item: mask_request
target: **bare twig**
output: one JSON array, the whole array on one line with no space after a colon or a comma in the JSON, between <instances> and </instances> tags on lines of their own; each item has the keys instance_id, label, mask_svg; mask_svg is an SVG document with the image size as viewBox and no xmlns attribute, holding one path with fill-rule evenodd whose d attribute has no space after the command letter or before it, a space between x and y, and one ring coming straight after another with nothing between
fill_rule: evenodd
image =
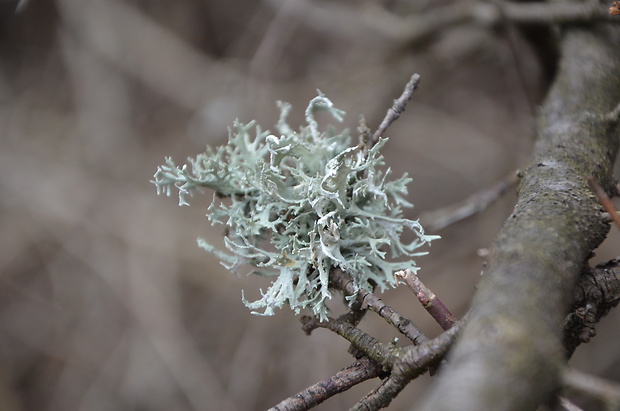
<instances>
[{"instance_id":1,"label":"bare twig","mask_svg":"<svg viewBox=\"0 0 620 411\"><path fill-rule=\"evenodd\" d=\"M399 98L395 100L391 108L389 108L383 120L373 135L371 140L368 142L367 147L370 148L375 145L386 130L400 115L404 110L413 93L419 84L420 78L419 74L413 74L410 80L405 87L404 91Z\"/></svg>"},{"instance_id":2,"label":"bare twig","mask_svg":"<svg viewBox=\"0 0 620 411\"><path fill-rule=\"evenodd\" d=\"M518 177L516 173L511 173L510 175L489 187L473 194L464 200L449 206L441 208L421 214L420 219L425 227L430 231L437 231L446 227L483 211L491 204L499 198L515 185Z\"/></svg>"},{"instance_id":3,"label":"bare twig","mask_svg":"<svg viewBox=\"0 0 620 411\"><path fill-rule=\"evenodd\" d=\"M290 397L271 408L269 411L301 411L310 409L335 395L345 391L362 382L379 376L382 370L365 356L348 367L340 371L334 375L317 383Z\"/></svg>"},{"instance_id":4,"label":"bare twig","mask_svg":"<svg viewBox=\"0 0 620 411\"><path fill-rule=\"evenodd\" d=\"M409 339L416 345L428 340L428 339L418 328L414 322L403 316L387 305L380 299L373 294L363 289L356 290L349 275L339 269L332 270L330 279L334 287L349 296L356 295L358 301L362 303L362 308L367 308L375 312Z\"/></svg>"},{"instance_id":5,"label":"bare twig","mask_svg":"<svg viewBox=\"0 0 620 411\"><path fill-rule=\"evenodd\" d=\"M620 385L616 383L566 367L562 375L562 379L564 388L574 392L583 393L596 399L605 404L605 409L610 410L616 410L620 408Z\"/></svg>"},{"instance_id":6,"label":"bare twig","mask_svg":"<svg viewBox=\"0 0 620 411\"><path fill-rule=\"evenodd\" d=\"M402 279L405 283L416 295L422 305L445 331L449 329L458 321L438 297L427 287L421 281L410 269L405 270L395 273L395 277Z\"/></svg>"},{"instance_id":7,"label":"bare twig","mask_svg":"<svg viewBox=\"0 0 620 411\"><path fill-rule=\"evenodd\" d=\"M328 329L349 341L354 349L360 352L383 370L389 375L380 386L360 401L354 409L373 410L387 406L396 395L413 379L421 375L440 362L447 351L455 340L461 329L461 323L457 323L449 330L432 340L426 340L419 345L410 345L403 347L397 347L389 343L383 343L352 325L342 318L336 319L330 318L326 321L320 321L315 317L303 316L301 320L304 331L308 334L318 328ZM285 401L294 401L292 398Z\"/></svg>"},{"instance_id":8,"label":"bare twig","mask_svg":"<svg viewBox=\"0 0 620 411\"><path fill-rule=\"evenodd\" d=\"M388 363L393 351L396 347L392 344L384 343L352 325L346 321L330 318L326 321L320 321L317 317L302 316L300 320L302 323L302 328L307 335L318 328L322 328L327 329L339 335L348 341L358 351L362 353L375 362L384 365Z\"/></svg>"}]
</instances>

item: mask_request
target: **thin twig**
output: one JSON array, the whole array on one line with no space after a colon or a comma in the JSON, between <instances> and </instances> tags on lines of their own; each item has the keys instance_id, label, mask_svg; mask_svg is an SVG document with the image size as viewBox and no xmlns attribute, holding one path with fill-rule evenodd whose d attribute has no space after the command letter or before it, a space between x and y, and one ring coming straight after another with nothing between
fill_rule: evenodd
<instances>
[{"instance_id":1,"label":"thin twig","mask_svg":"<svg viewBox=\"0 0 620 411\"><path fill-rule=\"evenodd\" d=\"M444 330L450 329L457 321L456 317L452 314L439 298L427 287L422 282L411 270L408 269L394 273L396 278L402 279L405 283L416 295L421 304L427 311L438 323Z\"/></svg>"},{"instance_id":2,"label":"thin twig","mask_svg":"<svg viewBox=\"0 0 620 411\"><path fill-rule=\"evenodd\" d=\"M362 308L368 308L376 313L409 339L415 344L419 344L429 339L418 329L415 323L397 312L372 293L362 289L355 290L352 280L348 274L339 269L336 269L332 271L330 278L333 287L341 291L348 296L352 296L356 295L357 300L362 303Z\"/></svg>"},{"instance_id":3,"label":"thin twig","mask_svg":"<svg viewBox=\"0 0 620 411\"><path fill-rule=\"evenodd\" d=\"M384 380L382 384L363 398L351 410L376 410L387 407L400 391L412 380L423 374L430 368L438 364L448 351L460 333L461 329L461 323L456 323L454 327L435 338L425 342L418 346L411 345L394 350L398 354L394 356L389 377Z\"/></svg>"},{"instance_id":4,"label":"thin twig","mask_svg":"<svg viewBox=\"0 0 620 411\"><path fill-rule=\"evenodd\" d=\"M309 333L318 328L328 329L349 341L354 349L360 352L383 371L388 372L388 378L378 387L360 401L354 409L373 410L387 406L396 395L413 379L421 375L440 362L462 329L461 323L457 322L452 328L434 339L425 341L418 345L410 345L403 347L397 347L392 344L383 343L344 320L330 318L326 321L320 321L317 317L303 316L301 320L304 332ZM292 397L283 402L291 403L297 401ZM288 408L278 408L283 411ZM303 391L307 392L310 388Z\"/></svg>"},{"instance_id":5,"label":"thin twig","mask_svg":"<svg viewBox=\"0 0 620 411\"><path fill-rule=\"evenodd\" d=\"M348 341L358 351L362 353L376 363L386 365L392 355L392 351L397 348L392 344L383 343L365 332L347 322L340 319L336 319L330 318L326 321L320 321L317 317L303 316L299 319L302 323L302 328L306 334L310 334L314 329L321 328L327 329L339 335Z\"/></svg>"},{"instance_id":6,"label":"thin twig","mask_svg":"<svg viewBox=\"0 0 620 411\"><path fill-rule=\"evenodd\" d=\"M372 147L377 143L379 139L387 129L395 120L399 118L401 113L404 112L405 108L413 93L418 86L420 81L420 74L413 74L410 80L405 87L404 91L399 98L395 100L391 108L389 108L383 120L367 145L368 149Z\"/></svg>"},{"instance_id":7,"label":"thin twig","mask_svg":"<svg viewBox=\"0 0 620 411\"><path fill-rule=\"evenodd\" d=\"M362 382L379 376L382 370L365 356L348 367L338 372L334 375L315 384L286 399L275 406L269 409L269 411L303 411L314 407L335 395L345 391Z\"/></svg>"}]
</instances>

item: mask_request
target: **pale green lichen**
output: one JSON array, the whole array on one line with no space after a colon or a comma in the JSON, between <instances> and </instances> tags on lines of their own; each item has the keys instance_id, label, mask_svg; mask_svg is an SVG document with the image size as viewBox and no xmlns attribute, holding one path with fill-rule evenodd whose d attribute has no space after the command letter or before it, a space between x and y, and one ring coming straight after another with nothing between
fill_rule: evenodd
<instances>
[{"instance_id":1,"label":"pale green lichen","mask_svg":"<svg viewBox=\"0 0 620 411\"><path fill-rule=\"evenodd\" d=\"M280 102L281 115L276 127L278 136L262 130L252 122L246 125L236 122L229 132L229 144L215 149L210 148L179 168L170 158L155 173L154 180L158 193L170 194L173 186L178 189L180 205L187 205L187 198L196 188L207 187L216 191L207 214L212 223L222 223L227 226L225 244L230 254L219 250L199 238L199 246L216 255L226 267L237 274L242 265L251 265L255 274L276 277L260 300L253 302L243 301L251 310L261 310L261 315L272 315L275 308L287 304L297 313L303 308L309 308L323 320L327 314L325 300L332 297L328 286L331 268L338 267L350 274L356 288L371 289L374 284L383 289L396 283L392 272L407 268L417 271L413 258L427 253L415 251L438 236L425 235L419 222L403 218L401 207L411 207L404 197L407 193L406 184L411 180L406 175L391 181L387 179L391 170L382 171L383 159L379 152L387 140L382 139L365 153L362 144L351 147L351 138L346 130L337 134L332 128L320 133L314 114L318 110L326 111L340 122L344 113L333 106L330 100L320 94L310 102L306 112L307 125L295 131L286 122L291 106ZM400 236L408 228L414 235L412 242L403 243ZM386 261L387 250L393 258L410 257L403 261Z\"/></svg>"}]
</instances>

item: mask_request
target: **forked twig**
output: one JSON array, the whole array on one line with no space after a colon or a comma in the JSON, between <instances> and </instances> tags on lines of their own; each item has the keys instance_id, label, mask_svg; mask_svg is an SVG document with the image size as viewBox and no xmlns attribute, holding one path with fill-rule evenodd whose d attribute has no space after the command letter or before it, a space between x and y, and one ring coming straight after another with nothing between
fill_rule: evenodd
<instances>
[{"instance_id":1,"label":"forked twig","mask_svg":"<svg viewBox=\"0 0 620 411\"><path fill-rule=\"evenodd\" d=\"M620 407L620 385L614 382L566 367L562 375L562 381L565 389L575 392L581 393L597 399L606 405L605 409L616 410Z\"/></svg>"},{"instance_id":2,"label":"forked twig","mask_svg":"<svg viewBox=\"0 0 620 411\"><path fill-rule=\"evenodd\" d=\"M375 312L404 335L416 345L429 340L418 328L415 323L397 312L372 293L362 289L356 290L353 284L352 280L348 274L339 269L334 269L331 273L330 279L334 287L349 296L356 295L358 300L362 305L362 308L367 308Z\"/></svg>"}]
</instances>

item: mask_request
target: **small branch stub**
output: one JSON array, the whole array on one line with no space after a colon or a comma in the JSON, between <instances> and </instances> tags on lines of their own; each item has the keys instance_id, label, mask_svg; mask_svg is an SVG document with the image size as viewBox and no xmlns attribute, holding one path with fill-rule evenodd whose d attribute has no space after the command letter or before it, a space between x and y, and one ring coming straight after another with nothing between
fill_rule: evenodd
<instances>
[{"instance_id":1,"label":"small branch stub","mask_svg":"<svg viewBox=\"0 0 620 411\"><path fill-rule=\"evenodd\" d=\"M395 277L404 281L407 286L414 292L422 305L444 330L447 330L453 327L457 320L454 316L437 296L427 287L421 281L411 270L407 269L395 273Z\"/></svg>"}]
</instances>

